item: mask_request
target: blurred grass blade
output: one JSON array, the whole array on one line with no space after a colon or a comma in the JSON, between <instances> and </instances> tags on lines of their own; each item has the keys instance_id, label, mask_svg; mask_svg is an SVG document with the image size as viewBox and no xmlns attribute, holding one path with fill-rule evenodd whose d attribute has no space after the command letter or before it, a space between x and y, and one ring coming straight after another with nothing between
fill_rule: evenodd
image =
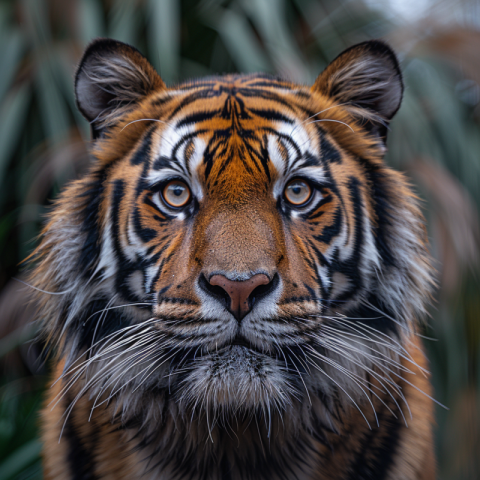
<instances>
[{"instance_id":1,"label":"blurred grass blade","mask_svg":"<svg viewBox=\"0 0 480 480\"><path fill-rule=\"evenodd\" d=\"M83 45L84 47L95 38L100 37L104 37L106 33L103 17L102 4L97 0L83 0L76 3L79 12L78 27Z\"/></svg>"},{"instance_id":2,"label":"blurred grass blade","mask_svg":"<svg viewBox=\"0 0 480 480\"><path fill-rule=\"evenodd\" d=\"M149 0L146 11L148 16L147 31L147 36L149 44L150 60L165 82L179 81L180 38L180 3L176 0Z\"/></svg>"},{"instance_id":3,"label":"blurred grass blade","mask_svg":"<svg viewBox=\"0 0 480 480\"><path fill-rule=\"evenodd\" d=\"M46 1L42 0L36 1L24 0L25 6L24 10L29 36L33 46L35 87L39 102L42 122L46 135L53 144L61 141L64 137L69 125L68 111L62 98L52 68L52 61L55 57L55 49L50 45L51 31L50 19Z\"/></svg>"},{"instance_id":4,"label":"blurred grass blade","mask_svg":"<svg viewBox=\"0 0 480 480\"><path fill-rule=\"evenodd\" d=\"M338 33L334 24L333 19L340 12L345 12L345 5L340 2L338 6L331 12L327 14L324 7L321 2L306 2L303 0L295 0L295 3L301 12L303 18L308 24L317 44L320 48L328 62L337 56L345 46L344 41Z\"/></svg>"},{"instance_id":5,"label":"blurred grass blade","mask_svg":"<svg viewBox=\"0 0 480 480\"><path fill-rule=\"evenodd\" d=\"M42 445L39 440L32 440L20 447L16 450L0 464L0 479L5 480L11 479L28 466L40 456Z\"/></svg>"},{"instance_id":6,"label":"blurred grass blade","mask_svg":"<svg viewBox=\"0 0 480 480\"><path fill-rule=\"evenodd\" d=\"M286 9L284 0L243 0L239 3L248 13L262 37L264 41L265 46L274 62L275 68L280 75L295 81L304 82L307 75L306 63L302 54L295 42L287 25L284 17Z\"/></svg>"},{"instance_id":7,"label":"blurred grass blade","mask_svg":"<svg viewBox=\"0 0 480 480\"><path fill-rule=\"evenodd\" d=\"M87 141L90 139L90 126L78 109L76 105L74 91L74 79L77 63L80 60L76 58L72 59L70 51L64 49L55 59L54 68L55 66L55 76L58 80L58 83L61 88L63 94L63 98L67 101L74 118L76 125L82 133L84 140Z\"/></svg>"},{"instance_id":8,"label":"blurred grass blade","mask_svg":"<svg viewBox=\"0 0 480 480\"><path fill-rule=\"evenodd\" d=\"M29 102L31 96L29 83L25 83L15 90L11 90L2 103L0 107L0 117L1 121L0 136L0 184L4 185L5 173L8 167L8 163L23 132L23 126L25 125Z\"/></svg>"},{"instance_id":9,"label":"blurred grass blade","mask_svg":"<svg viewBox=\"0 0 480 480\"><path fill-rule=\"evenodd\" d=\"M140 13L137 2L129 0L115 0L110 14L110 27L108 32L108 36L117 40L134 45L137 45L137 34L139 33Z\"/></svg>"},{"instance_id":10,"label":"blurred grass blade","mask_svg":"<svg viewBox=\"0 0 480 480\"><path fill-rule=\"evenodd\" d=\"M238 14L232 10L227 9L223 10L209 11L206 8L203 15L206 23L218 32L231 56L232 59L239 71L248 72L254 72L258 71L271 72L272 68L258 41L254 32L244 16Z\"/></svg>"},{"instance_id":11,"label":"blurred grass blade","mask_svg":"<svg viewBox=\"0 0 480 480\"><path fill-rule=\"evenodd\" d=\"M2 72L0 76L0 100L4 98L5 93L12 83L14 76L21 64L21 62L25 49L25 41L23 33L18 29L13 30L9 29L8 31L2 33L0 44L0 51L3 53L0 57L0 72Z\"/></svg>"},{"instance_id":12,"label":"blurred grass blade","mask_svg":"<svg viewBox=\"0 0 480 480\"><path fill-rule=\"evenodd\" d=\"M64 139L69 127L69 116L66 106L51 70L51 66L48 60L39 56L37 59L36 89L39 99L43 124L47 138L55 144L60 142Z\"/></svg>"}]
</instances>

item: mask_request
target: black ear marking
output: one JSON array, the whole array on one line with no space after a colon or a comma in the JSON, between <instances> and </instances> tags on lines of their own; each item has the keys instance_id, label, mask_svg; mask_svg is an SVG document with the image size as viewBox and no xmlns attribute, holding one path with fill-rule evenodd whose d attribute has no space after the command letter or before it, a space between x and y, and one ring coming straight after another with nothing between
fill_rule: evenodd
<instances>
[{"instance_id":1,"label":"black ear marking","mask_svg":"<svg viewBox=\"0 0 480 480\"><path fill-rule=\"evenodd\" d=\"M78 67L75 77L75 90L77 107L80 111L91 124L94 138L98 137L102 131L116 123L119 117L126 112L131 105L136 103L151 92L165 88L165 84L152 66L140 52L131 46L115 40L102 38L93 41L86 49Z\"/></svg>"},{"instance_id":2,"label":"black ear marking","mask_svg":"<svg viewBox=\"0 0 480 480\"><path fill-rule=\"evenodd\" d=\"M339 103L345 103L358 108L367 110L379 116L379 122L371 121L367 128L373 133L383 138L386 134L386 127L399 108L402 100L404 88L399 62L393 50L384 42L377 40L373 40L358 44L346 50L330 63L315 81L312 90L317 91L327 96L335 98Z\"/></svg>"}]
</instances>

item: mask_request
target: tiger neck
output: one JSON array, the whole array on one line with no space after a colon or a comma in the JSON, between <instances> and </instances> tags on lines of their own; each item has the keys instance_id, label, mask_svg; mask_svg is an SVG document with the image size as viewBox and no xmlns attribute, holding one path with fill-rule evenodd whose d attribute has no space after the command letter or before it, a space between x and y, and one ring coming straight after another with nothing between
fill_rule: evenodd
<instances>
[{"instance_id":1,"label":"tiger neck","mask_svg":"<svg viewBox=\"0 0 480 480\"><path fill-rule=\"evenodd\" d=\"M334 478L345 480L376 477L352 477L349 472L359 468L371 468L361 463L364 456L384 445L394 453L403 425L402 417L393 418L388 408L393 408L393 401L389 404L387 398L382 398L386 405L375 402L375 409L380 424L376 424L375 414L369 405L361 404L362 414L354 407L343 412L337 420L338 431L334 431L334 425L329 426L324 423L308 408L303 407L305 417L298 410L285 413L283 418L274 413L269 424L264 415L255 414L241 418L230 416L208 417L204 415L189 417L166 416L162 424L149 428L148 421L142 421L142 425L130 428L127 422L125 431L138 462L145 465L145 479L179 480L183 479L208 480L323 480Z\"/></svg>"},{"instance_id":2,"label":"tiger neck","mask_svg":"<svg viewBox=\"0 0 480 480\"><path fill-rule=\"evenodd\" d=\"M325 436L326 427L317 427L319 432L306 427L297 410L280 415L274 412L268 419L268 414L256 413L213 415L190 413L179 416L168 414L162 420L161 425L148 426L148 421L142 420L140 425L133 426L129 421L124 425L125 433L133 444L139 459L149 459L144 463L146 468L145 478L149 478L148 473L152 465L156 466L152 471L152 478L158 478L153 473L161 474L160 478L167 480L188 478L194 480L210 479L215 480L275 480L286 479L309 480L315 476L322 452L331 450L333 446L329 441L339 436L330 431ZM164 406L164 410L170 410L171 406Z\"/></svg>"}]
</instances>

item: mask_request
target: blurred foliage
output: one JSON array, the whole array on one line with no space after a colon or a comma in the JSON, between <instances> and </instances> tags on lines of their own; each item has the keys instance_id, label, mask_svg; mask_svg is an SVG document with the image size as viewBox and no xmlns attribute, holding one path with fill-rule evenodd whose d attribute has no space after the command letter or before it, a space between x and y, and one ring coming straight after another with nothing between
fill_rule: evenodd
<instances>
[{"instance_id":1,"label":"blurred foliage","mask_svg":"<svg viewBox=\"0 0 480 480\"><path fill-rule=\"evenodd\" d=\"M97 36L109 36L137 46L151 61L168 83L212 73L264 71L274 72L298 82L311 83L329 61L349 45L371 38L385 37L399 53L405 76L406 88L403 106L391 126L387 162L410 175L424 201L434 255L438 258L439 292L425 334L437 340L425 340L431 363L436 399L450 409L437 408L437 451L440 480L479 479L480 425L480 289L479 272L480 140L479 127L480 103L480 9L476 1L451 2L448 10L431 1L424 17L406 21L388 7L389 2L332 0L5 0L0 3L0 313L0 358L3 378L0 382L0 478L41 479L38 433L38 410L47 375L38 344L23 342L33 336L33 314L26 302L26 287L10 279L19 275L19 263L33 249L46 208L65 182L80 175L88 163L88 126L76 109L73 93L73 72L86 44Z\"/></svg>"}]
</instances>

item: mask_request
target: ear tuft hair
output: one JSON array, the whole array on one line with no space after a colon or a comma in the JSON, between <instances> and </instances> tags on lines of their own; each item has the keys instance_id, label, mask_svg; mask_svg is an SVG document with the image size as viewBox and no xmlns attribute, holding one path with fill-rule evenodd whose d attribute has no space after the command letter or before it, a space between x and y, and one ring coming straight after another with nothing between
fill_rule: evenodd
<instances>
[{"instance_id":1,"label":"ear tuft hair","mask_svg":"<svg viewBox=\"0 0 480 480\"><path fill-rule=\"evenodd\" d=\"M78 67L75 78L75 91L77 105L80 111L91 124L94 138L98 137L102 131L116 123L120 117L127 111L129 106L136 103L152 92L165 88L165 84L152 66L140 52L133 47L115 40L100 38L92 42L87 48Z\"/></svg>"},{"instance_id":2,"label":"ear tuft hair","mask_svg":"<svg viewBox=\"0 0 480 480\"><path fill-rule=\"evenodd\" d=\"M386 133L385 127L400 107L404 89L401 71L396 55L386 43L378 40L374 40L358 44L346 50L330 63L327 67L318 77L311 89L335 99L340 103L344 103L373 113L379 117L380 122L370 127L372 131L382 137Z\"/></svg>"}]
</instances>

